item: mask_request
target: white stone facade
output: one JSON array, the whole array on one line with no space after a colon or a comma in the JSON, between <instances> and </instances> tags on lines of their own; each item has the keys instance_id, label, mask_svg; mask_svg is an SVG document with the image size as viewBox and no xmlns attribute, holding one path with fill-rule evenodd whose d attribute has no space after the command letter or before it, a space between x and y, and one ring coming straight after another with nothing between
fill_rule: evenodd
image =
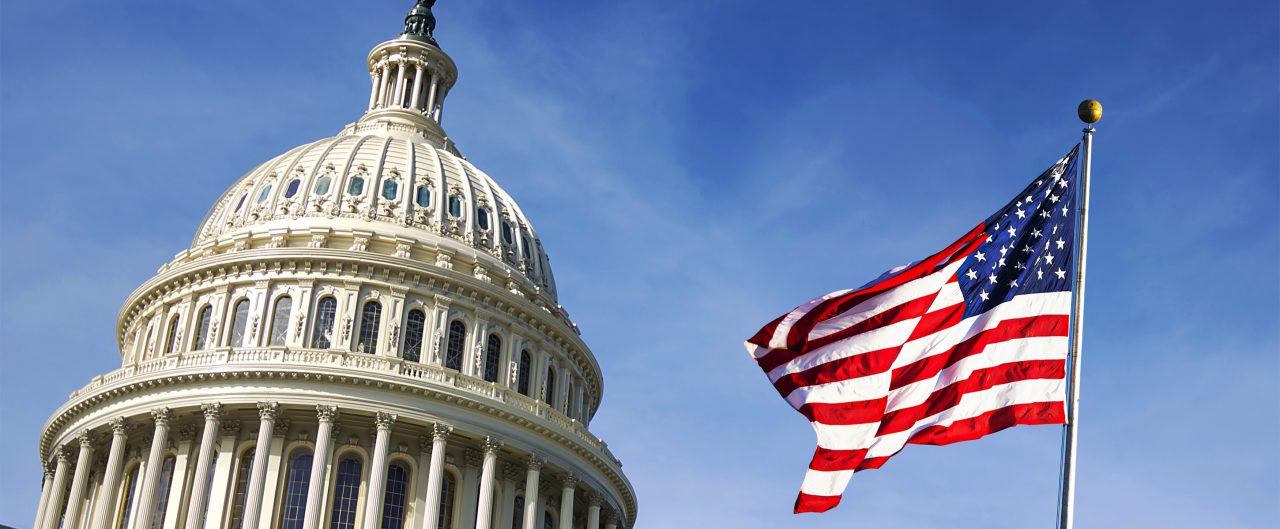
<instances>
[{"instance_id":1,"label":"white stone facade","mask_svg":"<svg viewBox=\"0 0 1280 529\"><path fill-rule=\"evenodd\" d=\"M603 381L599 366L558 301L549 262L530 223L513 199L488 176L461 157L440 126L444 98L456 79L456 67L423 29L432 2L420 1L406 19L406 34L374 47L367 64L373 85L366 114L338 135L290 150L250 171L219 198L202 223L191 248L180 253L126 299L116 326L122 367L93 379L53 413L41 436L40 455L47 468L34 529L613 529L633 525L637 508L634 490L606 445L587 429L602 399Z\"/></svg>"}]
</instances>

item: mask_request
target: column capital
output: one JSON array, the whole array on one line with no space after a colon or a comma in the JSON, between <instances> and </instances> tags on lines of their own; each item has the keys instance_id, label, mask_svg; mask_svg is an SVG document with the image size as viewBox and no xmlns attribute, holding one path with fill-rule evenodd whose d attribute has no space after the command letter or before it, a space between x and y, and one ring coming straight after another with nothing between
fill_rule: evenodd
<instances>
[{"instance_id":1,"label":"column capital","mask_svg":"<svg viewBox=\"0 0 1280 529\"><path fill-rule=\"evenodd\" d=\"M562 480L562 485L564 489L574 489L578 485L579 479L577 475L571 472L567 472L564 476Z\"/></svg>"},{"instance_id":2,"label":"column capital","mask_svg":"<svg viewBox=\"0 0 1280 529\"><path fill-rule=\"evenodd\" d=\"M223 411L223 405L220 403L215 402L211 403L205 403L201 404L201 409L204 416L207 421L220 421Z\"/></svg>"},{"instance_id":3,"label":"column capital","mask_svg":"<svg viewBox=\"0 0 1280 529\"><path fill-rule=\"evenodd\" d=\"M377 412L375 416L375 425L378 430L390 430L397 418L396 414L391 414L383 412Z\"/></svg>"},{"instance_id":4,"label":"column capital","mask_svg":"<svg viewBox=\"0 0 1280 529\"><path fill-rule=\"evenodd\" d=\"M172 419L172 413L170 408L166 407L154 409L149 412L157 426L167 426L169 421Z\"/></svg>"},{"instance_id":5,"label":"column capital","mask_svg":"<svg viewBox=\"0 0 1280 529\"><path fill-rule=\"evenodd\" d=\"M453 429L453 426L438 422L433 424L432 431L432 439L441 441L446 440Z\"/></svg>"},{"instance_id":6,"label":"column capital","mask_svg":"<svg viewBox=\"0 0 1280 529\"><path fill-rule=\"evenodd\" d=\"M42 462L42 467L43 473L46 479L51 479L55 476L56 468L52 465L47 462Z\"/></svg>"},{"instance_id":7,"label":"column capital","mask_svg":"<svg viewBox=\"0 0 1280 529\"><path fill-rule=\"evenodd\" d=\"M533 454L529 456L526 464L529 471L536 471L540 470L546 459L536 454Z\"/></svg>"},{"instance_id":8,"label":"column capital","mask_svg":"<svg viewBox=\"0 0 1280 529\"><path fill-rule=\"evenodd\" d=\"M261 420L266 421L273 421L278 417L279 409L277 402L258 402L257 407Z\"/></svg>"},{"instance_id":9,"label":"column capital","mask_svg":"<svg viewBox=\"0 0 1280 529\"><path fill-rule=\"evenodd\" d=\"M318 404L316 405L317 419L321 422L332 422L338 417L338 407L331 405Z\"/></svg>"},{"instance_id":10,"label":"column capital","mask_svg":"<svg viewBox=\"0 0 1280 529\"><path fill-rule=\"evenodd\" d=\"M113 435L126 435L128 427L129 426L127 420L123 417L117 417L110 420L108 423Z\"/></svg>"},{"instance_id":11,"label":"column capital","mask_svg":"<svg viewBox=\"0 0 1280 529\"><path fill-rule=\"evenodd\" d=\"M619 521L618 514L612 510L608 510L603 513L603 517L606 525L617 525Z\"/></svg>"},{"instance_id":12,"label":"column capital","mask_svg":"<svg viewBox=\"0 0 1280 529\"><path fill-rule=\"evenodd\" d=\"M603 495L599 491L591 490L587 493L587 497L589 506L600 507L603 503Z\"/></svg>"},{"instance_id":13,"label":"column capital","mask_svg":"<svg viewBox=\"0 0 1280 529\"><path fill-rule=\"evenodd\" d=\"M504 446L504 442L500 439L492 436L487 436L483 442L482 445L483 452L487 455L493 454L496 455L499 450Z\"/></svg>"},{"instance_id":14,"label":"column capital","mask_svg":"<svg viewBox=\"0 0 1280 529\"><path fill-rule=\"evenodd\" d=\"M86 429L79 434L78 438L81 449L91 449L95 439L95 436L90 430Z\"/></svg>"},{"instance_id":15,"label":"column capital","mask_svg":"<svg viewBox=\"0 0 1280 529\"><path fill-rule=\"evenodd\" d=\"M59 445L54 450L54 455L59 463L67 463L69 459L70 453L69 449L64 445Z\"/></svg>"}]
</instances>

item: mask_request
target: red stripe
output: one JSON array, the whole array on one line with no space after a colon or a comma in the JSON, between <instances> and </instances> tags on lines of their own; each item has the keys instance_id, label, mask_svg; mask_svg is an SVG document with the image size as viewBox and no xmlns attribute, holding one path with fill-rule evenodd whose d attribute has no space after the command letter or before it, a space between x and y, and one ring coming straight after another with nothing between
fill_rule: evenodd
<instances>
[{"instance_id":1,"label":"red stripe","mask_svg":"<svg viewBox=\"0 0 1280 529\"><path fill-rule=\"evenodd\" d=\"M887 396L877 399L861 401L838 403L806 403L797 410L812 422L828 425L868 424L878 422L882 420L887 403Z\"/></svg>"},{"instance_id":2,"label":"red stripe","mask_svg":"<svg viewBox=\"0 0 1280 529\"><path fill-rule=\"evenodd\" d=\"M1034 316L1004 320L994 327L986 329L958 344L945 352L930 356L893 370L890 390L901 388L907 385L937 376L941 371L965 358L981 353L987 345L1022 338L1035 337L1068 336L1068 315L1055 314Z\"/></svg>"},{"instance_id":3,"label":"red stripe","mask_svg":"<svg viewBox=\"0 0 1280 529\"><path fill-rule=\"evenodd\" d=\"M908 443L915 444L942 445L977 439L992 433L1017 425L1054 424L1064 424L1066 420L1063 401L1053 401L1013 405L988 412L976 417L956 422L948 426L933 426L923 429L912 436Z\"/></svg>"},{"instance_id":4,"label":"red stripe","mask_svg":"<svg viewBox=\"0 0 1280 529\"><path fill-rule=\"evenodd\" d=\"M786 342L786 349L795 351L799 349L815 325L820 322L845 312L863 301L881 293L934 272L935 266L948 259L955 259L958 251L973 244L976 238L985 236L985 222L979 224L946 248L894 276L872 286L824 301L802 316L789 331Z\"/></svg>"},{"instance_id":5,"label":"red stripe","mask_svg":"<svg viewBox=\"0 0 1280 529\"><path fill-rule=\"evenodd\" d=\"M831 361L799 372L791 373L774 381L774 386L784 398L797 388L863 377L886 372L900 352L901 346L893 347L859 354Z\"/></svg>"},{"instance_id":6,"label":"red stripe","mask_svg":"<svg viewBox=\"0 0 1280 529\"><path fill-rule=\"evenodd\" d=\"M964 303L962 302L925 314L909 337L908 342L934 334L946 328L959 324L963 319Z\"/></svg>"},{"instance_id":7,"label":"red stripe","mask_svg":"<svg viewBox=\"0 0 1280 529\"><path fill-rule=\"evenodd\" d=\"M811 470L826 471L855 470L866 456L867 449L847 450L836 450L817 447L815 454L809 466Z\"/></svg>"},{"instance_id":8,"label":"red stripe","mask_svg":"<svg viewBox=\"0 0 1280 529\"><path fill-rule=\"evenodd\" d=\"M974 371L968 378L936 390L922 404L885 413L876 436L892 434L911 429L919 420L936 415L959 404L962 397L967 394L985 390L999 385L1026 380L1041 379L1061 379L1065 377L1065 360L1040 360L1013 362Z\"/></svg>"},{"instance_id":9,"label":"red stripe","mask_svg":"<svg viewBox=\"0 0 1280 529\"><path fill-rule=\"evenodd\" d=\"M748 341L757 345L768 348L770 341L778 326L791 312L789 312L780 316L766 325L751 338Z\"/></svg>"},{"instance_id":10,"label":"red stripe","mask_svg":"<svg viewBox=\"0 0 1280 529\"><path fill-rule=\"evenodd\" d=\"M808 512L824 512L837 506L840 502L842 496L824 496L812 495L800 492L796 500L793 513L798 514Z\"/></svg>"}]
</instances>

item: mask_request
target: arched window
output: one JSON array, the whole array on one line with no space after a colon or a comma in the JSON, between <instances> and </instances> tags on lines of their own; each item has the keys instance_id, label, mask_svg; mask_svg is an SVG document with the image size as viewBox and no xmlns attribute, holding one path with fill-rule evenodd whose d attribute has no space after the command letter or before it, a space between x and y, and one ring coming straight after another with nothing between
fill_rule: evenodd
<instances>
[{"instance_id":1,"label":"arched window","mask_svg":"<svg viewBox=\"0 0 1280 529\"><path fill-rule=\"evenodd\" d=\"M339 462L334 480L335 484L333 505L331 513L331 520L330 529L354 529L357 512L362 466L360 459L353 455L347 455Z\"/></svg>"},{"instance_id":2,"label":"arched window","mask_svg":"<svg viewBox=\"0 0 1280 529\"><path fill-rule=\"evenodd\" d=\"M287 338L289 327L289 321L291 313L291 298L288 296L281 296L276 300L273 312L272 324L269 345L277 346L285 344Z\"/></svg>"},{"instance_id":3,"label":"arched window","mask_svg":"<svg viewBox=\"0 0 1280 529\"><path fill-rule=\"evenodd\" d=\"M420 207L425 208L430 205L431 196L431 192L428 186L424 185L419 185L416 190L415 203Z\"/></svg>"},{"instance_id":4,"label":"arched window","mask_svg":"<svg viewBox=\"0 0 1280 529\"><path fill-rule=\"evenodd\" d=\"M514 501L513 517L511 525L512 529L523 529L524 515L524 496L517 496Z\"/></svg>"},{"instance_id":5,"label":"arched window","mask_svg":"<svg viewBox=\"0 0 1280 529\"><path fill-rule=\"evenodd\" d=\"M320 349L327 349L332 347L332 334L336 312L336 299L333 297L325 297L318 302L313 330L312 347Z\"/></svg>"},{"instance_id":6,"label":"arched window","mask_svg":"<svg viewBox=\"0 0 1280 529\"><path fill-rule=\"evenodd\" d=\"M382 198L386 200L395 200L398 194L398 182L394 180L388 179L383 182L382 191Z\"/></svg>"},{"instance_id":7,"label":"arched window","mask_svg":"<svg viewBox=\"0 0 1280 529\"><path fill-rule=\"evenodd\" d=\"M314 193L317 195L322 196L327 194L331 186L332 178L326 174L319 178L314 188Z\"/></svg>"},{"instance_id":8,"label":"arched window","mask_svg":"<svg viewBox=\"0 0 1280 529\"><path fill-rule=\"evenodd\" d=\"M448 212L450 216L456 218L461 216L461 197L458 195L450 195L448 199Z\"/></svg>"},{"instance_id":9,"label":"arched window","mask_svg":"<svg viewBox=\"0 0 1280 529\"><path fill-rule=\"evenodd\" d=\"M155 507L151 524L151 529L160 529L164 524L164 520L167 509L171 486L174 472L175 460L175 456L168 456L163 460L160 471L159 479L157 483Z\"/></svg>"},{"instance_id":10,"label":"arched window","mask_svg":"<svg viewBox=\"0 0 1280 529\"><path fill-rule=\"evenodd\" d=\"M130 525L131 517L133 506L135 489L137 485L139 471L141 464L133 466L126 476L121 485L119 500L118 510L120 514L115 529L127 529Z\"/></svg>"},{"instance_id":11,"label":"arched window","mask_svg":"<svg viewBox=\"0 0 1280 529\"><path fill-rule=\"evenodd\" d=\"M232 347L239 347L243 345L249 310L249 299L242 299L234 305L233 318L229 334L230 338L228 345Z\"/></svg>"},{"instance_id":12,"label":"arched window","mask_svg":"<svg viewBox=\"0 0 1280 529\"><path fill-rule=\"evenodd\" d=\"M311 452L303 447L295 450L288 462L285 484L283 506L280 516L279 529L302 529L310 481L313 456Z\"/></svg>"},{"instance_id":13,"label":"arched window","mask_svg":"<svg viewBox=\"0 0 1280 529\"><path fill-rule=\"evenodd\" d=\"M543 529L556 529L555 519L550 512L544 511L543 524Z\"/></svg>"},{"instance_id":14,"label":"arched window","mask_svg":"<svg viewBox=\"0 0 1280 529\"><path fill-rule=\"evenodd\" d=\"M166 341L164 349L165 353L175 353L177 344L176 337L178 330L179 321L180 319L178 315L174 315L171 319L167 330Z\"/></svg>"},{"instance_id":15,"label":"arched window","mask_svg":"<svg viewBox=\"0 0 1280 529\"><path fill-rule=\"evenodd\" d=\"M409 312L407 317L405 331L405 343L403 357L407 361L419 362L421 357L421 348L423 340L426 318L424 311L414 309Z\"/></svg>"},{"instance_id":16,"label":"arched window","mask_svg":"<svg viewBox=\"0 0 1280 529\"><path fill-rule=\"evenodd\" d=\"M487 343L483 376L484 380L491 382L497 382L501 345L501 339L495 334L490 334Z\"/></svg>"},{"instance_id":17,"label":"arched window","mask_svg":"<svg viewBox=\"0 0 1280 529\"><path fill-rule=\"evenodd\" d=\"M461 321L455 320L450 323L448 333L447 350L444 364L446 368L460 370L462 365L463 352L465 337L465 326Z\"/></svg>"},{"instance_id":18,"label":"arched window","mask_svg":"<svg viewBox=\"0 0 1280 529\"><path fill-rule=\"evenodd\" d=\"M437 529L452 529L452 522L453 506L456 489L456 480L452 474L446 472L442 484L439 503L437 525Z\"/></svg>"},{"instance_id":19,"label":"arched window","mask_svg":"<svg viewBox=\"0 0 1280 529\"><path fill-rule=\"evenodd\" d=\"M409 477L409 472L406 466L398 462L393 462L388 468L381 520L381 529L403 529L406 516L405 511L407 500Z\"/></svg>"},{"instance_id":20,"label":"arched window","mask_svg":"<svg viewBox=\"0 0 1280 529\"><path fill-rule=\"evenodd\" d=\"M293 198L297 193L299 189L300 185L300 180L295 178L288 183L286 189L284 193L284 198Z\"/></svg>"},{"instance_id":21,"label":"arched window","mask_svg":"<svg viewBox=\"0 0 1280 529\"><path fill-rule=\"evenodd\" d=\"M267 184L267 185L263 187L259 195L256 200L256 204L261 204L265 202L269 198L271 191L273 187L271 184Z\"/></svg>"},{"instance_id":22,"label":"arched window","mask_svg":"<svg viewBox=\"0 0 1280 529\"><path fill-rule=\"evenodd\" d=\"M576 406L574 377L568 375L567 380L567 399L565 407L566 416L567 414L572 418L576 418Z\"/></svg>"},{"instance_id":23,"label":"arched window","mask_svg":"<svg viewBox=\"0 0 1280 529\"><path fill-rule=\"evenodd\" d=\"M254 456L254 448L250 447L240 455L234 480L235 486L233 491L230 516L228 525L228 529L242 529L246 497Z\"/></svg>"},{"instance_id":24,"label":"arched window","mask_svg":"<svg viewBox=\"0 0 1280 529\"><path fill-rule=\"evenodd\" d=\"M196 327L196 337L195 335L192 350L201 350L205 349L212 313L212 306L207 305L199 311Z\"/></svg>"},{"instance_id":25,"label":"arched window","mask_svg":"<svg viewBox=\"0 0 1280 529\"><path fill-rule=\"evenodd\" d=\"M366 353L375 354L377 345L377 336L379 328L381 309L380 303L370 300L365 303L362 310L360 328L358 338L358 346L357 351Z\"/></svg>"},{"instance_id":26,"label":"arched window","mask_svg":"<svg viewBox=\"0 0 1280 529\"><path fill-rule=\"evenodd\" d=\"M348 194L354 196L359 196L363 194L364 183L364 179L362 176L356 175L350 181L348 189Z\"/></svg>"},{"instance_id":27,"label":"arched window","mask_svg":"<svg viewBox=\"0 0 1280 529\"><path fill-rule=\"evenodd\" d=\"M517 377L517 389L519 393L526 396L530 396L531 354L526 350L522 350L520 356Z\"/></svg>"},{"instance_id":28,"label":"arched window","mask_svg":"<svg viewBox=\"0 0 1280 529\"><path fill-rule=\"evenodd\" d=\"M554 368L548 366L546 374L544 399L548 406L555 408L555 375Z\"/></svg>"}]
</instances>

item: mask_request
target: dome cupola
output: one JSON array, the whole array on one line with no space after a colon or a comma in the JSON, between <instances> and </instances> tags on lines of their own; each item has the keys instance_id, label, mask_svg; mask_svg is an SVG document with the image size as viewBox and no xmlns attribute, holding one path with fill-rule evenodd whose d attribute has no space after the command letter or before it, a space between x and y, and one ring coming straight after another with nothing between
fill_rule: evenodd
<instances>
[{"instance_id":1,"label":"dome cupola","mask_svg":"<svg viewBox=\"0 0 1280 529\"><path fill-rule=\"evenodd\" d=\"M449 142L441 126L443 101L457 79L457 68L452 59L441 50L433 35L436 23L431 10L434 0L419 0L406 16L404 32L396 38L379 44L370 51L367 62L371 85L367 111L355 126L354 133L388 132L420 136L428 142L443 147Z\"/></svg>"}]
</instances>

